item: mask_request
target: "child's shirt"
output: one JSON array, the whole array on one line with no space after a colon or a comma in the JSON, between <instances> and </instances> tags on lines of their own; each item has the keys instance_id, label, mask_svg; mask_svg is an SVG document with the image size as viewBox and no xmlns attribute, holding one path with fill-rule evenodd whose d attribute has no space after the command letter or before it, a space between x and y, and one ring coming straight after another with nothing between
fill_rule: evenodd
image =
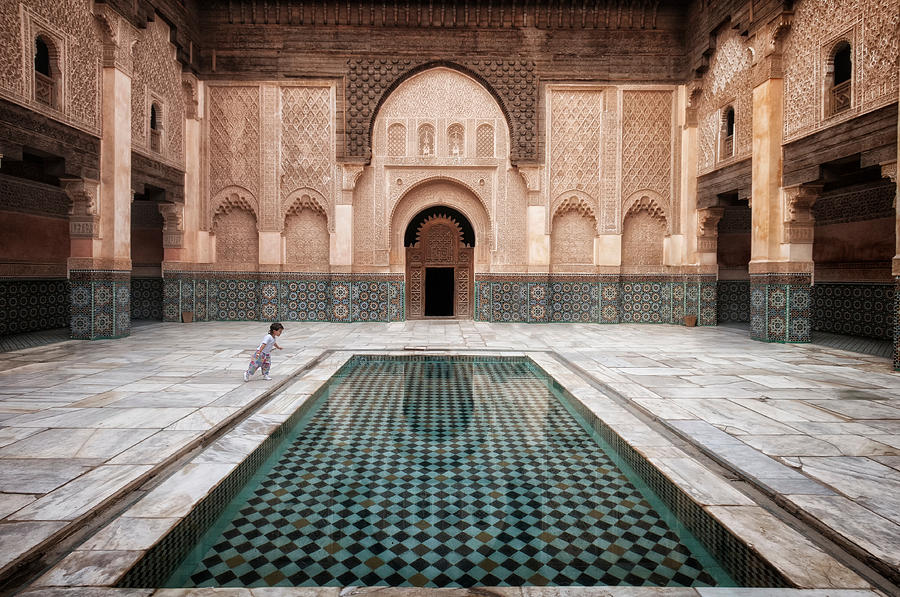
<instances>
[{"instance_id":1,"label":"child's shirt","mask_svg":"<svg viewBox=\"0 0 900 597\"><path fill-rule=\"evenodd\" d=\"M263 345L261 352L264 354L268 355L271 351L277 340L270 334L266 334L262 340L260 345Z\"/></svg>"}]
</instances>

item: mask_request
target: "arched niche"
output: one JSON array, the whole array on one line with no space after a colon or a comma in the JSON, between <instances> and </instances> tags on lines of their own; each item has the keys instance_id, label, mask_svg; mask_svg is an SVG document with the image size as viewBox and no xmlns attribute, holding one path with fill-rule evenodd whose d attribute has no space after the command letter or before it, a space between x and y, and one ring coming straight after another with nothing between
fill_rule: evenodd
<instances>
[{"instance_id":1,"label":"arched niche","mask_svg":"<svg viewBox=\"0 0 900 597\"><path fill-rule=\"evenodd\" d=\"M473 313L474 280L473 269L475 238L474 230L467 217L456 209L443 205L428 207L417 213L407 225L404 234L407 292L407 318L442 317L471 318Z\"/></svg>"},{"instance_id":2,"label":"arched niche","mask_svg":"<svg viewBox=\"0 0 900 597\"><path fill-rule=\"evenodd\" d=\"M476 241L473 253L473 266L475 272L487 272L490 267L490 252L493 245L493 234L490 217L485 207L476 195L462 183L446 179L436 178L416 185L403 195L392 210L390 218L390 263L393 271L404 271L406 258L404 243L406 228L419 212L434 206L444 206L452 208L461 213L468 221L474 231Z\"/></svg>"}]
</instances>

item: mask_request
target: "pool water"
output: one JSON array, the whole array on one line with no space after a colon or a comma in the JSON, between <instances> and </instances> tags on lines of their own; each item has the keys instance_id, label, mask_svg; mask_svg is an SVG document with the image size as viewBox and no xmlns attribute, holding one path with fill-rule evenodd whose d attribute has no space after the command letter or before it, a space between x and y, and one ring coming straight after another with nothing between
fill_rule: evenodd
<instances>
[{"instance_id":1,"label":"pool water","mask_svg":"<svg viewBox=\"0 0 900 597\"><path fill-rule=\"evenodd\" d=\"M552 381L527 359L485 359L354 357L335 377L314 406L245 485L165 584L170 587L244 586L322 586L373 585L442 587L556 585L734 586L734 581L612 449L574 414Z\"/></svg>"}]
</instances>

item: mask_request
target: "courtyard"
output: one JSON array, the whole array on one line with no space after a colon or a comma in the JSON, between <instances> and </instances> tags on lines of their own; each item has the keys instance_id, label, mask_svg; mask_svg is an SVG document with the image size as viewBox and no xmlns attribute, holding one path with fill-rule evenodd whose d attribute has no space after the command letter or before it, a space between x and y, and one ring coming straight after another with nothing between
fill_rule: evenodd
<instances>
[{"instance_id":1,"label":"courtyard","mask_svg":"<svg viewBox=\"0 0 900 597\"><path fill-rule=\"evenodd\" d=\"M247 455L247 449L233 446L226 459L204 456L201 451L218 438L264 437L282 422L353 354L420 354L527 355L590 408L629 444L800 587L819 595L867 595L870 588L896 589L900 547L900 382L888 359L811 344L780 345L751 341L742 329L643 325L501 324L453 320L375 324L288 323L273 358L272 381L242 381L241 374L265 326L255 322L156 323L136 326L128 338L88 342L73 340L0 354L0 554L6 588L29 586L35 595L105 592L178 519L217 484L225 469ZM591 594L733 595L737 589L606 589ZM142 502L145 515L125 512L152 490L153 503ZM110 594L151 594L153 590L109 589ZM522 588L543 596L562 589ZM248 595L248 589L222 590L223 594ZM313 594L304 592L269 593L253 588L254 594ZM157 594L191 594L172 589ZM331 587L314 594L338 594ZM520 589L497 589L505 595Z\"/></svg>"}]
</instances>

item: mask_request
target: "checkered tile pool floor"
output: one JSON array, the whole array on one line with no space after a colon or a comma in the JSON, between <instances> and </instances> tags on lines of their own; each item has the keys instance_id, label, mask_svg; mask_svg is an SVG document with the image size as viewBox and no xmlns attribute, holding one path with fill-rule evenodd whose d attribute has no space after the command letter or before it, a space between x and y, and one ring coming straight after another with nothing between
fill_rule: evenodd
<instances>
[{"instance_id":1,"label":"checkered tile pool floor","mask_svg":"<svg viewBox=\"0 0 900 597\"><path fill-rule=\"evenodd\" d=\"M717 564L677 524L654 497L644 497L615 461L575 420L526 361L377 360L363 359L346 369L319 406L286 440L234 500L200 544L168 582L166 586L319 586L374 585L448 587L545 585L621 585L700 586L732 583Z\"/></svg>"}]
</instances>

